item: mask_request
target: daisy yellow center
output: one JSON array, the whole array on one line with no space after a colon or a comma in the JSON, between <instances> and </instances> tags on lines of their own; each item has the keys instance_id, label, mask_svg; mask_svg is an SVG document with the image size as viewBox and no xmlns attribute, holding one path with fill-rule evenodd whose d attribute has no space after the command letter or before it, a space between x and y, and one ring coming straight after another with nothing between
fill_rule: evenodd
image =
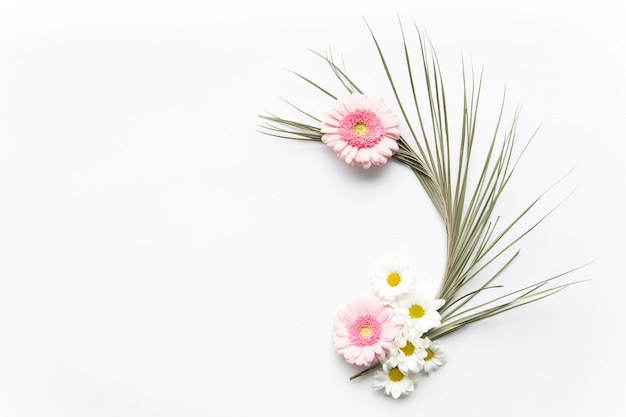
<instances>
[{"instance_id":1,"label":"daisy yellow center","mask_svg":"<svg viewBox=\"0 0 626 417\"><path fill-rule=\"evenodd\" d=\"M414 319L418 319L424 316L425 311L423 307L417 304L413 304L409 309L409 316Z\"/></svg>"},{"instance_id":2,"label":"daisy yellow center","mask_svg":"<svg viewBox=\"0 0 626 417\"><path fill-rule=\"evenodd\" d=\"M430 360L431 360L434 355L434 352L432 350L428 349L426 349L426 353L427 353L426 357L424 359L425 361Z\"/></svg>"},{"instance_id":3,"label":"daisy yellow center","mask_svg":"<svg viewBox=\"0 0 626 417\"><path fill-rule=\"evenodd\" d=\"M402 348L399 349L404 353L405 356L410 356L414 353L415 349L415 346L409 341L407 341L406 345Z\"/></svg>"},{"instance_id":4,"label":"daisy yellow center","mask_svg":"<svg viewBox=\"0 0 626 417\"><path fill-rule=\"evenodd\" d=\"M398 382L402 380L404 378L404 374L397 368L394 368L389 371L389 379L394 382Z\"/></svg>"},{"instance_id":5,"label":"daisy yellow center","mask_svg":"<svg viewBox=\"0 0 626 417\"><path fill-rule=\"evenodd\" d=\"M357 135L363 135L369 132L369 128L366 124L362 122L359 122L354 125L353 130Z\"/></svg>"},{"instance_id":6,"label":"daisy yellow center","mask_svg":"<svg viewBox=\"0 0 626 417\"><path fill-rule=\"evenodd\" d=\"M401 276L397 272L393 272L388 275L387 280L388 285L392 287L398 286L401 280Z\"/></svg>"},{"instance_id":7,"label":"daisy yellow center","mask_svg":"<svg viewBox=\"0 0 626 417\"><path fill-rule=\"evenodd\" d=\"M368 326L364 326L359 329L359 335L364 338L369 338L372 334L372 329Z\"/></svg>"}]
</instances>

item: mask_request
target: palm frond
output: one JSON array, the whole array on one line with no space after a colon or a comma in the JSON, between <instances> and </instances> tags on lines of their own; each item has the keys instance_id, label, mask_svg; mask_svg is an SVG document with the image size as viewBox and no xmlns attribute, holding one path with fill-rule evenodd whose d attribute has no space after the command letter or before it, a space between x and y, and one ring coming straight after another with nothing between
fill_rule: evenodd
<instances>
[{"instance_id":1,"label":"palm frond","mask_svg":"<svg viewBox=\"0 0 626 417\"><path fill-rule=\"evenodd\" d=\"M557 205L528 226L523 225L550 189L541 193L505 225L496 213L497 204L536 132L518 150L517 137L519 109L515 111L508 127L504 128L506 94L504 92L497 117L484 151L478 155L476 145L482 138L478 137L478 122L483 82L483 72L468 71L463 59L463 81L462 110L458 136L452 133L448 101L439 60L432 45L413 23L419 51L414 54L403 25L399 22L404 62L400 69L393 69L371 27L366 23L380 62L400 112L408 129L408 136L399 136L399 150L393 157L413 171L441 217L446 231L446 260L437 296L447 302L440 310L443 319L442 325L428 334L432 339L441 337L469 324L514 309L557 293L574 282L554 285L554 280L574 271L578 268L498 296L478 305L471 305L477 295L489 293L504 286L496 283L508 267L518 256L516 245L558 207ZM320 119L288 103L309 121L301 122L281 118L271 114L259 116L265 121L259 127L265 134L286 138L313 141L321 141ZM363 91L333 59L332 55L313 52L327 64L339 83L340 89L349 94ZM333 101L341 94L298 73L292 73ZM410 87L408 93L397 80L402 76ZM470 283L477 284L477 289L467 288ZM491 267L498 269L495 273L488 272Z\"/></svg>"}]
</instances>

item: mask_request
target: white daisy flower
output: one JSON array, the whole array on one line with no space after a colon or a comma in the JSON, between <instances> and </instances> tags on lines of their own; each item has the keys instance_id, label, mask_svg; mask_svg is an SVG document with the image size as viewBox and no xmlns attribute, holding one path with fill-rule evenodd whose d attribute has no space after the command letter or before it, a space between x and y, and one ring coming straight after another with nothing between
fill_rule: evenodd
<instances>
[{"instance_id":1,"label":"white daisy flower","mask_svg":"<svg viewBox=\"0 0 626 417\"><path fill-rule=\"evenodd\" d=\"M374 375L374 390L384 389L385 394L391 396L396 399L413 391L417 382L417 373L407 372L409 373L404 373L397 367L390 367L385 363Z\"/></svg>"},{"instance_id":2,"label":"white daisy flower","mask_svg":"<svg viewBox=\"0 0 626 417\"><path fill-rule=\"evenodd\" d=\"M421 338L411 339L401 336L397 336L391 345L387 362L388 366L393 367L397 367L401 372L406 373L410 372L417 373L423 369L424 363L424 358L428 355L426 350L430 345L430 341Z\"/></svg>"},{"instance_id":3,"label":"white daisy flower","mask_svg":"<svg viewBox=\"0 0 626 417\"><path fill-rule=\"evenodd\" d=\"M374 290L387 305L392 302L398 297L409 292L411 290L414 280L413 273L410 268L408 261L397 256L393 256L384 260L376 267L371 276L372 285Z\"/></svg>"},{"instance_id":4,"label":"white daisy flower","mask_svg":"<svg viewBox=\"0 0 626 417\"><path fill-rule=\"evenodd\" d=\"M414 290L406 296L399 298L395 303L395 322L403 326L402 332L410 339L416 339L428 331L441 325L441 316L437 310L443 306L446 301L441 299L435 299L423 292Z\"/></svg>"},{"instance_id":5,"label":"white daisy flower","mask_svg":"<svg viewBox=\"0 0 626 417\"><path fill-rule=\"evenodd\" d=\"M432 341L426 337L425 340L428 344L426 348L426 356L424 359L424 364L423 368L424 372L429 373L437 369L443 365L446 361L446 354L439 341L438 340Z\"/></svg>"}]
</instances>

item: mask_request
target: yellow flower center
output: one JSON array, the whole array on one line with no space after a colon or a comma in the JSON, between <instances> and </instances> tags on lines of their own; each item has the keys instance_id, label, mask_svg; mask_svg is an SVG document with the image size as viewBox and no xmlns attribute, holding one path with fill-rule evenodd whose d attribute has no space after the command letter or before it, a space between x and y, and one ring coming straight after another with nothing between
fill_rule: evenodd
<instances>
[{"instance_id":1,"label":"yellow flower center","mask_svg":"<svg viewBox=\"0 0 626 417\"><path fill-rule=\"evenodd\" d=\"M364 338L366 338L370 337L372 333L372 329L371 328L367 326L364 326L359 329L359 335Z\"/></svg>"},{"instance_id":2,"label":"yellow flower center","mask_svg":"<svg viewBox=\"0 0 626 417\"><path fill-rule=\"evenodd\" d=\"M417 304L413 304L409 309L409 314L411 318L416 319L420 318L424 316L425 311L423 307Z\"/></svg>"},{"instance_id":3,"label":"yellow flower center","mask_svg":"<svg viewBox=\"0 0 626 417\"><path fill-rule=\"evenodd\" d=\"M387 282L389 286L393 287L397 286L400 282L401 280L401 276L397 272L393 272L389 274L387 278Z\"/></svg>"},{"instance_id":4,"label":"yellow flower center","mask_svg":"<svg viewBox=\"0 0 626 417\"><path fill-rule=\"evenodd\" d=\"M434 355L434 352L432 350L428 349L426 349L426 353L427 353L426 357L424 359L425 361L430 360L431 360Z\"/></svg>"},{"instance_id":5,"label":"yellow flower center","mask_svg":"<svg viewBox=\"0 0 626 417\"><path fill-rule=\"evenodd\" d=\"M355 124L353 128L353 131L358 135L364 135L364 134L368 133L369 129L367 125L365 123L359 122L360 123Z\"/></svg>"},{"instance_id":6,"label":"yellow flower center","mask_svg":"<svg viewBox=\"0 0 626 417\"><path fill-rule=\"evenodd\" d=\"M397 367L392 369L389 372L389 379L394 382L398 382L402 380L404 377L404 375Z\"/></svg>"},{"instance_id":7,"label":"yellow flower center","mask_svg":"<svg viewBox=\"0 0 626 417\"><path fill-rule=\"evenodd\" d=\"M403 348L399 349L406 355L404 356L410 356L414 353L415 349L415 346L409 341L408 340L406 344Z\"/></svg>"}]
</instances>

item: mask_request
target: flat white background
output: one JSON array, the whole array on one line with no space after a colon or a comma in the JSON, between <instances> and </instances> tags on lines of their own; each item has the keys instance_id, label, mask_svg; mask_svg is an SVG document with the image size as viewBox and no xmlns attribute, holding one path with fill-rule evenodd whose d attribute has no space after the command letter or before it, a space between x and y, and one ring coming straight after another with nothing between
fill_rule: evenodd
<instances>
[{"instance_id":1,"label":"flat white background","mask_svg":"<svg viewBox=\"0 0 626 417\"><path fill-rule=\"evenodd\" d=\"M623 308L626 236L623 170L626 108L624 9L621 1L331 1L271 2L138 1L4 1L0 3L0 415L4 417L332 415L619 416L626 415L626 373ZM272 139L255 131L259 112L294 115L281 96L318 115L332 104L283 68L289 68L333 86L328 69L307 50L333 51L367 92L393 102L363 18L367 19L396 68L402 69L397 13L412 34L412 21L433 40L443 67L451 107L459 111L461 56L478 71L484 67L484 127L490 129L506 85L508 114L521 104L520 143L542 124L498 210L507 219L573 167L528 221L535 220L575 189L573 195L521 244L521 256L502 279L510 290L594 260L569 279L589 280L549 299L472 326L443 339L450 361L439 371L422 381L414 394L396 402L373 390L370 377L348 382L354 370L332 351L331 332L334 313L352 298L370 293L368 274L378 258L388 254L408 255L423 278L437 280L442 268L444 229L413 175L398 162L368 171L347 167L321 144Z\"/></svg>"}]
</instances>

